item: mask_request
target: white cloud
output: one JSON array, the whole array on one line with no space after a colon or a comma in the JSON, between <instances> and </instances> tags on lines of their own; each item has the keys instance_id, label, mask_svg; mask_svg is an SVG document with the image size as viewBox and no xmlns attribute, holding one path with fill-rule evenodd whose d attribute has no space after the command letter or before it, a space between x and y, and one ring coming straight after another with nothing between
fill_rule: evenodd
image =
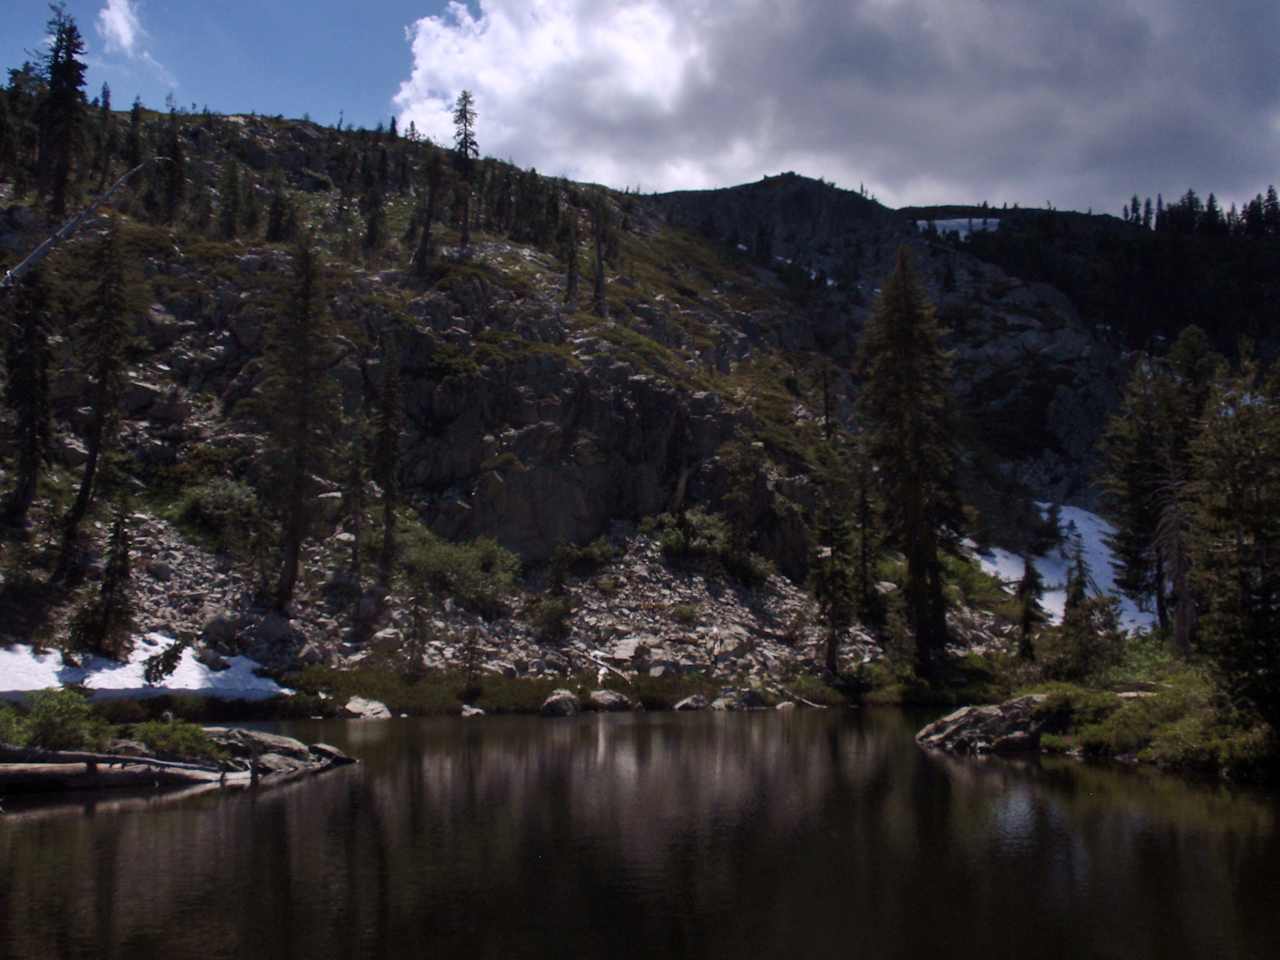
<instances>
[{"instance_id":1,"label":"white cloud","mask_svg":"<svg viewBox=\"0 0 1280 960\"><path fill-rule=\"evenodd\" d=\"M978 0L472 0L470 5L454 0L441 15L421 18L406 30L414 65L394 100L402 129L411 120L437 143L452 143L451 103L463 87L475 93L480 151L552 174L646 189L696 188L742 182L790 169L856 188L861 182L886 202L1017 202L1066 206L1116 206L1133 191L1179 193L1194 179L1204 192L1253 194L1280 147L1280 133L1256 119L1272 116L1280 100L1264 39L1280 27L1280 7L1271 0L1239 0L1250 10L1228 18L1212 14L1196 0L1077 0L1071 5L996 3Z\"/></svg>"},{"instance_id":2,"label":"white cloud","mask_svg":"<svg viewBox=\"0 0 1280 960\"><path fill-rule=\"evenodd\" d=\"M164 85L172 88L178 85L175 76L145 48L148 35L141 22L137 0L106 0L104 6L99 10L95 26L98 33L103 40L106 54L121 54L129 61L141 63Z\"/></svg>"},{"instance_id":3,"label":"white cloud","mask_svg":"<svg viewBox=\"0 0 1280 960\"><path fill-rule=\"evenodd\" d=\"M134 0L108 0L98 14L96 27L99 34L104 40L107 53L122 53L131 58L137 55L139 45L145 36Z\"/></svg>"}]
</instances>

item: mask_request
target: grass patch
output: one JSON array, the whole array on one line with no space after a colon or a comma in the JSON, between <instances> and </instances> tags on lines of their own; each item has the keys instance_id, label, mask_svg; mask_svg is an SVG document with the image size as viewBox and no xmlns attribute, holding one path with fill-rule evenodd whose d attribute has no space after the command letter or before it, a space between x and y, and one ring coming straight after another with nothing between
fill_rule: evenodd
<instances>
[{"instance_id":1,"label":"grass patch","mask_svg":"<svg viewBox=\"0 0 1280 960\"><path fill-rule=\"evenodd\" d=\"M177 719L169 721L148 721L128 727L128 736L141 742L161 759L222 761L228 758L226 752L218 748L199 725Z\"/></svg>"}]
</instances>

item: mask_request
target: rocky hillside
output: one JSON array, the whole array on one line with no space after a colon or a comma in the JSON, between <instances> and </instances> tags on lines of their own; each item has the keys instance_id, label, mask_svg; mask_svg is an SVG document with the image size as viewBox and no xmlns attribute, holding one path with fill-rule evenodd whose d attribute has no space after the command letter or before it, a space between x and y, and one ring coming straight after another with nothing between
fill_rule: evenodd
<instances>
[{"instance_id":1,"label":"rocky hillside","mask_svg":"<svg viewBox=\"0 0 1280 960\"><path fill-rule=\"evenodd\" d=\"M134 497L144 628L205 637L211 650L251 649L265 660L349 662L369 649L366 641L403 642L419 580L378 599L343 593L342 557L354 535L341 476L315 478L323 509L293 620L280 623L253 611L250 532L240 527L261 472L265 429L257 405L265 332L288 298L292 245L266 241L261 219L218 230L233 166L245 206L263 211L282 196L298 222L315 228L324 253L326 300L342 334L333 372L352 435L386 379L384 341L396 335L406 418L400 479L410 519L431 546L490 538L522 561L522 577L496 610L468 614L438 585L430 600L442 636L477 629L486 661L531 671L554 660L542 644L536 600L555 546L612 540L611 590L575 578L560 645L679 669L698 663L752 674L783 654L807 663L817 638L802 591L810 555L811 476L820 435L821 371L833 360L835 416L853 426L858 336L899 245L908 243L950 332L969 495L988 534L1015 531L1018 506L1031 497L1088 501L1094 442L1121 375L1121 357L1054 287L1019 280L953 242L918 234L911 220L856 194L789 174L726 190L646 196L597 191L486 161L479 167L471 242L463 251L454 171L436 184L435 257L427 278L410 272L435 147L270 118L185 116L147 120L156 139L173 123L186 153L185 214L172 223L156 213L158 185L144 182L120 200L134 328L122 411L121 450ZM57 286L58 324L52 368L56 467L26 542L5 545L9 587L51 563L55 518L82 462L87 374L73 328L93 279L83 265L103 226L96 220L47 261ZM640 535L639 525L684 505L719 511L728 483L724 452L728 442L752 444L755 548L779 571L757 597L726 591L700 574L675 573L659 548L661 528ZM0 248L10 264L48 229L37 210L1 183ZM599 195L609 224L604 275L605 317L591 308L593 198ZM12 621L14 639L56 635L69 608ZM371 245L373 206L362 206L360 182L376 185L383 233ZM569 249L582 265L582 291L566 304ZM436 663L460 658L457 642L440 638ZM847 657L869 655L862 645L848 644Z\"/></svg>"}]
</instances>

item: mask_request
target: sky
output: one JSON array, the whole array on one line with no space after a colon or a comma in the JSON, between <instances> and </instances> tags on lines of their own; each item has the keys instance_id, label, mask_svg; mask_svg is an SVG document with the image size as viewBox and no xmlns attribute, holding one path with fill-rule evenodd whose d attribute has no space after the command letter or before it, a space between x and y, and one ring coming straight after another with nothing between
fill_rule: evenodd
<instances>
[{"instance_id":1,"label":"sky","mask_svg":"<svg viewBox=\"0 0 1280 960\"><path fill-rule=\"evenodd\" d=\"M1280 33L1280 4L1274 0L594 0L376 0L364 3L334 0L70 0L67 5L89 43L89 86L111 83L114 104L125 108L135 94L157 107L171 91L180 106L205 105L218 112L260 112L372 127L394 115L441 142L451 142L450 105L463 87L475 94L481 152L550 174L647 191L732 185L789 170L870 191L888 205L992 202L1118 213L1131 194L1174 197L1191 187L1229 203L1246 200L1280 179L1280 76L1273 46ZM38 0L5 0L0 66L14 67L41 44L49 8Z\"/></svg>"}]
</instances>

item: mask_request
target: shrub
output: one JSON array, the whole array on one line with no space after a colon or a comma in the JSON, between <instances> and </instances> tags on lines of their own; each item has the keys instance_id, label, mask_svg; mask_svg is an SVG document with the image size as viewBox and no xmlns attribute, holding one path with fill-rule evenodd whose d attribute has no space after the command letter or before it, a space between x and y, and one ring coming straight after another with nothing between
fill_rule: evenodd
<instances>
[{"instance_id":1,"label":"shrub","mask_svg":"<svg viewBox=\"0 0 1280 960\"><path fill-rule=\"evenodd\" d=\"M701 609L695 604L676 604L671 611L673 619L685 626L693 626L698 622L701 616Z\"/></svg>"},{"instance_id":2,"label":"shrub","mask_svg":"<svg viewBox=\"0 0 1280 960\"><path fill-rule=\"evenodd\" d=\"M483 537L467 543L450 543L415 523L402 530L403 559L410 576L424 588L453 598L464 607L487 618L499 616L504 610L506 597L514 590L520 570L519 559L490 538Z\"/></svg>"},{"instance_id":3,"label":"shrub","mask_svg":"<svg viewBox=\"0 0 1280 960\"><path fill-rule=\"evenodd\" d=\"M10 704L0 703L0 744L7 744L13 746L23 746L26 741L25 723L16 710Z\"/></svg>"},{"instance_id":4,"label":"shrub","mask_svg":"<svg viewBox=\"0 0 1280 960\"><path fill-rule=\"evenodd\" d=\"M53 750L98 749L105 745L108 735L108 726L101 718L94 714L85 696L75 690L54 688L35 692L31 695L26 723L27 741L30 746Z\"/></svg>"},{"instance_id":5,"label":"shrub","mask_svg":"<svg viewBox=\"0 0 1280 960\"><path fill-rule=\"evenodd\" d=\"M1046 677L1052 680L1078 682L1094 678L1120 664L1125 656L1125 639L1118 622L1118 602L1112 598L1096 597L1084 600L1078 609L1067 613L1061 625L1044 629L1037 637L1037 652Z\"/></svg>"},{"instance_id":6,"label":"shrub","mask_svg":"<svg viewBox=\"0 0 1280 960\"><path fill-rule=\"evenodd\" d=\"M248 553L256 529L261 519L261 511L257 496L251 487L244 483L224 478L216 478L191 487L184 492L177 506L177 519L212 540L216 548L239 554Z\"/></svg>"},{"instance_id":7,"label":"shrub","mask_svg":"<svg viewBox=\"0 0 1280 960\"><path fill-rule=\"evenodd\" d=\"M214 744L201 726L181 720L166 721L151 721L135 724L130 728L131 736L141 742L150 750L162 758L179 759L222 760L227 758L226 753Z\"/></svg>"},{"instance_id":8,"label":"shrub","mask_svg":"<svg viewBox=\"0 0 1280 960\"><path fill-rule=\"evenodd\" d=\"M540 639L550 642L558 642L566 638L570 631L570 621L574 608L572 600L566 596L546 596L539 599L533 607L531 619Z\"/></svg>"},{"instance_id":9,"label":"shrub","mask_svg":"<svg viewBox=\"0 0 1280 960\"><path fill-rule=\"evenodd\" d=\"M766 581L773 571L770 563L754 551L734 549L729 525L722 517L694 508L673 517L665 514L657 520L658 537L661 550L668 560L699 565L709 573L723 572L749 587L758 586Z\"/></svg>"}]
</instances>

